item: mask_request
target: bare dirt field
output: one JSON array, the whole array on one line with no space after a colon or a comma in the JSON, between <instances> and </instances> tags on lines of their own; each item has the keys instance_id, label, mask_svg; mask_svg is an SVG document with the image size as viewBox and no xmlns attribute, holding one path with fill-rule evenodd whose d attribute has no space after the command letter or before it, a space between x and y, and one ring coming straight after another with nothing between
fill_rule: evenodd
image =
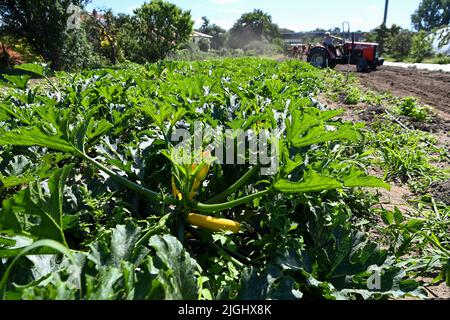
<instances>
[{"instance_id":1,"label":"bare dirt field","mask_svg":"<svg viewBox=\"0 0 450 320\"><path fill-rule=\"evenodd\" d=\"M382 66L376 71L368 73L358 73L362 85L379 92L389 92L396 96L402 97L409 96L413 96L419 98L423 104L427 104L435 108L438 112L441 118L450 122L450 73L395 67ZM348 66L338 66L336 70L343 71L347 71ZM350 72L356 73L355 67L350 67Z\"/></svg>"}]
</instances>

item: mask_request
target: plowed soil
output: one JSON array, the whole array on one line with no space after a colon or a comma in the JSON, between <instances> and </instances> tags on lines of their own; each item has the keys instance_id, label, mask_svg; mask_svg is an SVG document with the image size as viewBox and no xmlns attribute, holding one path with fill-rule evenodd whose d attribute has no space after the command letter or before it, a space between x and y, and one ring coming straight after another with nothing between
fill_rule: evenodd
<instances>
[{"instance_id":1,"label":"plowed soil","mask_svg":"<svg viewBox=\"0 0 450 320\"><path fill-rule=\"evenodd\" d=\"M419 98L422 103L432 106L437 110L441 118L450 122L450 73L393 67L382 66L376 71L368 73L358 73L362 85L379 92L389 92L396 96L402 97L409 96L413 96ZM336 70L347 71L347 66L338 66ZM355 67L350 67L350 72L356 73Z\"/></svg>"}]
</instances>

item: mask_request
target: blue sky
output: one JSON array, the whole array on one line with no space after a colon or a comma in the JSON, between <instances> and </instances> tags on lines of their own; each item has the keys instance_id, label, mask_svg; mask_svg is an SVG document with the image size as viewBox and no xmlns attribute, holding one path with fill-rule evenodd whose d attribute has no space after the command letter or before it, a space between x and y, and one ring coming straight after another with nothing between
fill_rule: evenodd
<instances>
[{"instance_id":1,"label":"blue sky","mask_svg":"<svg viewBox=\"0 0 450 320\"><path fill-rule=\"evenodd\" d=\"M328 29L341 26L343 21L350 21L352 30L359 30L368 31L381 24L383 17L385 0L170 0L185 10L191 10L192 15L196 22L196 28L201 24L201 16L207 16L212 22L229 29L242 13L250 11L256 8L261 9L271 14L274 22L280 26L298 31L314 30L318 27ZM405 28L410 28L410 16L418 7L421 0L390 0L390 10L388 18L388 26L393 23L398 24ZM93 0L87 8L111 8L117 13L130 13L146 1L143 0Z\"/></svg>"}]
</instances>

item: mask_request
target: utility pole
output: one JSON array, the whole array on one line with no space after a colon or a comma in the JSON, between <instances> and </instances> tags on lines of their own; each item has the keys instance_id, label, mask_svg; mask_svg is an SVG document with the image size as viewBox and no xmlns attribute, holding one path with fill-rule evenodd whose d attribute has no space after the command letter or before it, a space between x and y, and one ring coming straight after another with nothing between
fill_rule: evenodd
<instances>
[{"instance_id":1,"label":"utility pole","mask_svg":"<svg viewBox=\"0 0 450 320\"><path fill-rule=\"evenodd\" d=\"M386 0L385 3L385 9L384 16L383 25L386 26L387 22L388 10L389 4L389 0Z\"/></svg>"}]
</instances>

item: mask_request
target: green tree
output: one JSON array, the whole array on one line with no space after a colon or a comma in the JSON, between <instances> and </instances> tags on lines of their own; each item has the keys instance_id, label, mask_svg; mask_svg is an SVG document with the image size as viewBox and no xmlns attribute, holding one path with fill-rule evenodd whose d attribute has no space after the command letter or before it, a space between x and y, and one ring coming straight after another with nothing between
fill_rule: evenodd
<instances>
[{"instance_id":1,"label":"green tree","mask_svg":"<svg viewBox=\"0 0 450 320\"><path fill-rule=\"evenodd\" d=\"M211 46L210 47L210 42L208 40L204 39L200 39L199 43L198 41L198 46L200 50L204 52L208 52L209 51Z\"/></svg>"},{"instance_id":2,"label":"green tree","mask_svg":"<svg viewBox=\"0 0 450 320\"><path fill-rule=\"evenodd\" d=\"M415 61L416 62L422 62L424 59L433 55L433 48L431 39L427 37L427 33L426 32L422 30L415 34L412 39L412 45L410 55Z\"/></svg>"},{"instance_id":3,"label":"green tree","mask_svg":"<svg viewBox=\"0 0 450 320\"><path fill-rule=\"evenodd\" d=\"M184 11L175 5L161 0L154 0L149 3L146 3L134 11L135 15L132 20L131 24L125 26L125 34L122 35L122 39L126 38L126 42L133 46L134 52L130 53L130 58L137 62L155 62L164 58L170 53L175 51L183 44L189 40L192 32L194 23L191 16L190 11Z\"/></svg>"},{"instance_id":4,"label":"green tree","mask_svg":"<svg viewBox=\"0 0 450 320\"><path fill-rule=\"evenodd\" d=\"M203 22L201 27L200 30L202 32L206 32L209 28L211 24L210 25L210 20L205 16L203 16L202 19Z\"/></svg>"},{"instance_id":5,"label":"green tree","mask_svg":"<svg viewBox=\"0 0 450 320\"><path fill-rule=\"evenodd\" d=\"M330 29L330 33L331 32L335 34L340 34L342 32L341 28L337 27L333 28L335 29Z\"/></svg>"},{"instance_id":6,"label":"green tree","mask_svg":"<svg viewBox=\"0 0 450 320\"><path fill-rule=\"evenodd\" d=\"M67 37L61 46L61 50L62 54L59 56L58 65L60 69L76 71L80 71L84 69L100 67L102 65L107 61L101 57L97 52L95 52L92 44L89 40L84 28L81 28L68 33Z\"/></svg>"},{"instance_id":7,"label":"green tree","mask_svg":"<svg viewBox=\"0 0 450 320\"><path fill-rule=\"evenodd\" d=\"M412 19L412 23L417 30L421 30L430 31L434 29L442 26L446 26L450 24L450 0L422 0L418 8L411 18Z\"/></svg>"},{"instance_id":8,"label":"green tree","mask_svg":"<svg viewBox=\"0 0 450 320\"><path fill-rule=\"evenodd\" d=\"M384 53L385 51L385 43L389 34L389 30L383 23L382 25L370 32L371 33L366 34L366 38L368 42L375 42L380 44L380 53Z\"/></svg>"},{"instance_id":9,"label":"green tree","mask_svg":"<svg viewBox=\"0 0 450 320\"><path fill-rule=\"evenodd\" d=\"M402 30L397 33L390 35L386 43L386 50L388 54L392 56L395 60L399 61L403 60L409 56L411 51L413 38L413 32L406 30Z\"/></svg>"},{"instance_id":10,"label":"green tree","mask_svg":"<svg viewBox=\"0 0 450 320\"><path fill-rule=\"evenodd\" d=\"M202 17L203 23L199 31L214 37L211 40L211 48L217 50L222 48L225 47L226 40L227 38L226 34L226 30L215 24L211 24L209 19L206 17Z\"/></svg>"},{"instance_id":11,"label":"green tree","mask_svg":"<svg viewBox=\"0 0 450 320\"><path fill-rule=\"evenodd\" d=\"M65 42L69 40L69 32L67 30L67 23L71 14L67 12L70 4L83 7L91 0L3 0L0 3L0 19L2 22L2 28L20 38L25 38L29 43L45 60L53 62L56 68L60 65L63 53L62 48Z\"/></svg>"},{"instance_id":12,"label":"green tree","mask_svg":"<svg viewBox=\"0 0 450 320\"><path fill-rule=\"evenodd\" d=\"M393 39L397 37L403 29L401 27L395 24L392 25L391 28L387 28L384 24L365 35L368 42L375 42L380 44L380 52L383 53L392 54L391 50L394 50L395 46ZM409 44L406 46L410 48Z\"/></svg>"},{"instance_id":13,"label":"green tree","mask_svg":"<svg viewBox=\"0 0 450 320\"><path fill-rule=\"evenodd\" d=\"M267 40L270 42L275 38L280 37L279 27L273 23L270 15L260 10L256 9L252 12L243 14L234 25L230 32L230 36L229 43L232 48L241 48L252 41L260 41Z\"/></svg>"},{"instance_id":14,"label":"green tree","mask_svg":"<svg viewBox=\"0 0 450 320\"><path fill-rule=\"evenodd\" d=\"M129 20L124 22L117 36L118 41L118 45L122 52L125 59L135 62L140 63L145 63L146 59L142 55L142 41L136 36L134 28L135 23L133 17L129 15Z\"/></svg>"},{"instance_id":15,"label":"green tree","mask_svg":"<svg viewBox=\"0 0 450 320\"><path fill-rule=\"evenodd\" d=\"M287 28L280 28L279 30L280 34L289 34L296 33L295 31Z\"/></svg>"},{"instance_id":16,"label":"green tree","mask_svg":"<svg viewBox=\"0 0 450 320\"><path fill-rule=\"evenodd\" d=\"M122 60L123 56L121 49L118 44L118 36L124 24L132 19L127 15L123 14L115 15L111 9L99 11L94 10L91 15L86 16L84 25L87 33L92 44L96 51L104 57L111 61L112 64L116 64L120 60Z\"/></svg>"}]
</instances>

